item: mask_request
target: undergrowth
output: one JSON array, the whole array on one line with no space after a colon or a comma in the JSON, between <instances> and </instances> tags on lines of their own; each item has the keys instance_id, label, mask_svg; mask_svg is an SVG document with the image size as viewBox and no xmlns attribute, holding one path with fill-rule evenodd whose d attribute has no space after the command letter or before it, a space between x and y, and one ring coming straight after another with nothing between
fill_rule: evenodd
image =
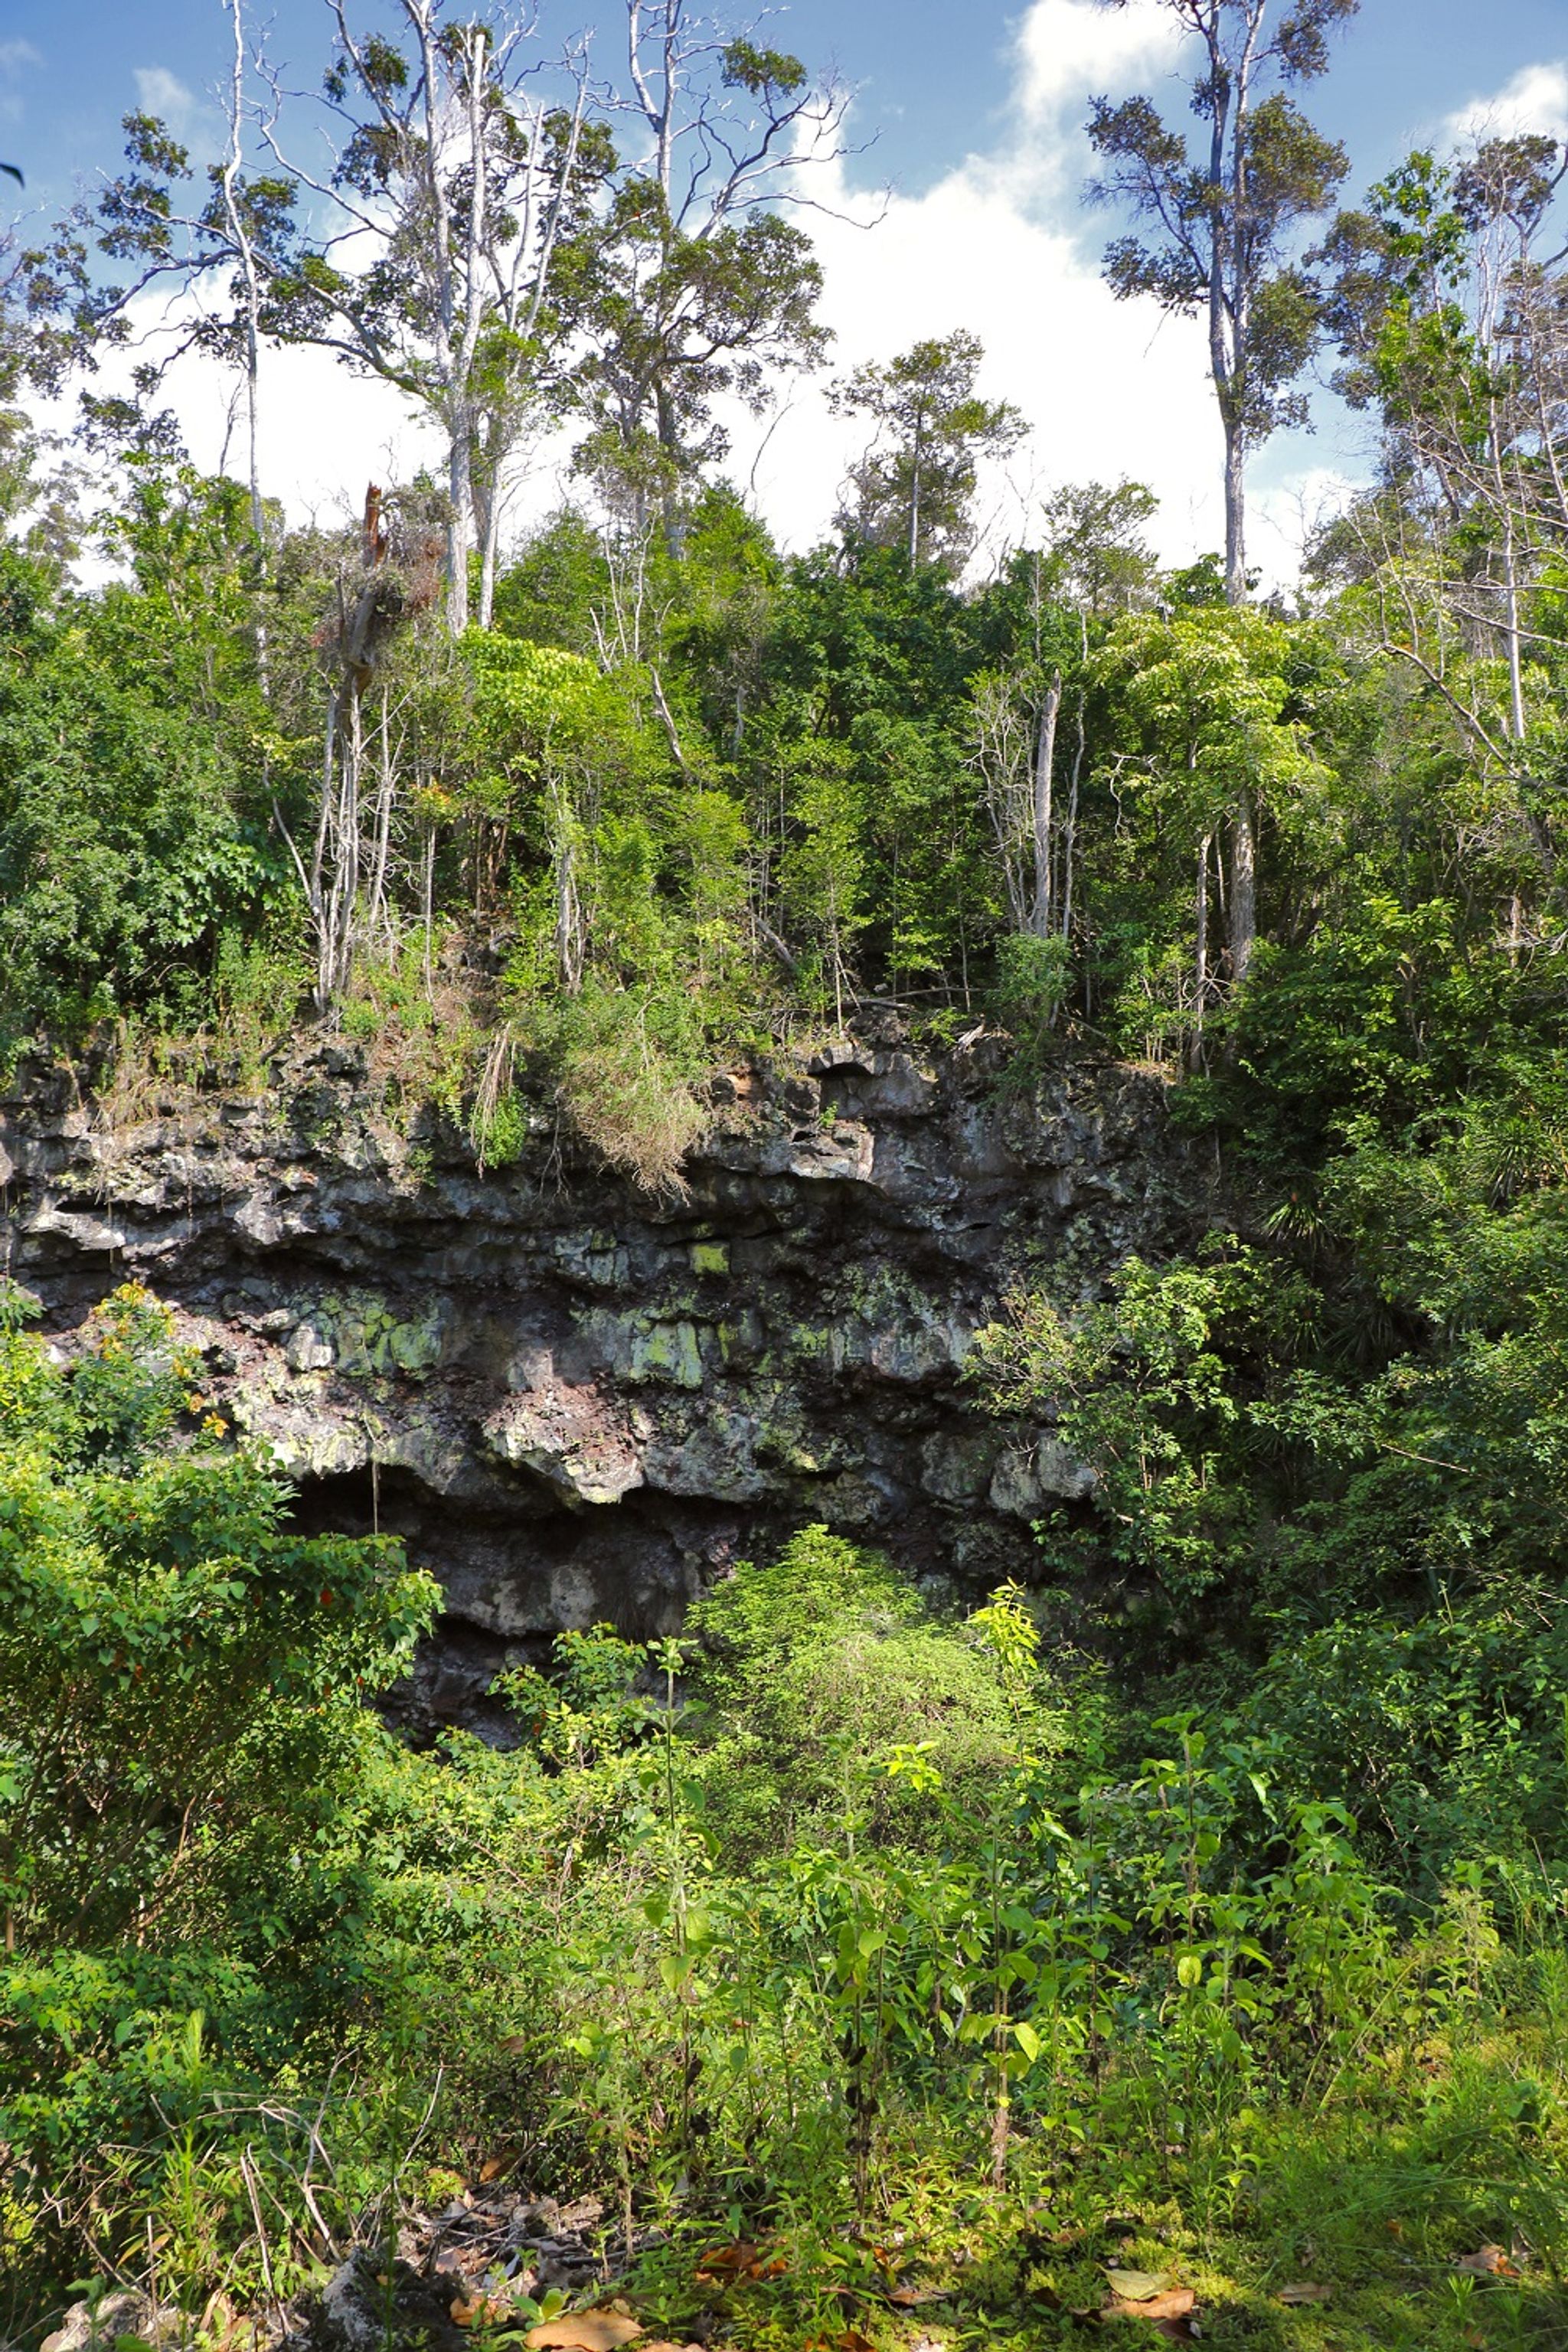
<instances>
[{"instance_id":1,"label":"undergrowth","mask_svg":"<svg viewBox=\"0 0 1568 2352\"><path fill-rule=\"evenodd\" d=\"M357 1703L358 1678L384 1676L431 1601L388 1546L293 1541L273 1475L200 1427L201 1409L151 1300L124 1292L79 1368L65 1371L13 1321L4 1346L0 1800L8 1952L0 1973L0 2121L8 2334L30 2346L83 2279L141 2282L207 2345L227 2344L467 2182L600 2199L602 2273L650 2332L754 2347L1067 2346L1122 2292L1133 2326L1279 2347L1551 2345L1565 2341L1568 1964L1557 1848L1500 1856L1485 1821L1427 1901L1385 1832L1353 1820L1354 1740L1315 1783L1270 1734L1225 1714L1139 1717L1088 1656L1049 1652L1016 1588L963 1618L937 1611L879 1559L816 1528L716 1589L680 1640L647 1648L604 1629L559 1638L554 1665L501 1678L518 1743L505 1752L454 1733L435 1754L400 1748ZM216 1556L240 1530L289 1604L247 1620L246 1584ZM491 2336L528 2324L514 2284L498 2282Z\"/></svg>"}]
</instances>

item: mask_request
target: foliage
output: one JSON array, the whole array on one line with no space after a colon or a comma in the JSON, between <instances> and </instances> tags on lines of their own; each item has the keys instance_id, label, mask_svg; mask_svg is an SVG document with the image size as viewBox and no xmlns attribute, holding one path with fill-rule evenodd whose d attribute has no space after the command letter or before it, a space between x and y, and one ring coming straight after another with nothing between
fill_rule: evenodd
<instances>
[{"instance_id":1,"label":"foliage","mask_svg":"<svg viewBox=\"0 0 1568 2352\"><path fill-rule=\"evenodd\" d=\"M211 1415L183 1447L170 1444L180 1420L201 1412L193 1361L179 1350L168 1314L132 1285L115 1293L87 1328L82 1356L68 1375L25 1332L10 1327L3 1339L5 1632L0 1643L7 1798L1 1866L9 1950L68 1937L89 1945L123 1936L134 1921L142 1942L200 1916L215 1888L275 1854L291 1791L329 1772L331 1749L352 1737L353 1716L328 1702L385 1681L405 1656L429 1608L429 1580L403 1570L392 1545L289 1534L282 1482L258 1460L223 1444L223 1424Z\"/></svg>"},{"instance_id":2,"label":"foliage","mask_svg":"<svg viewBox=\"0 0 1568 2352\"><path fill-rule=\"evenodd\" d=\"M868 417L874 428L872 444L850 477L855 499L842 520L849 540L901 549L910 565L936 562L956 574L969 555L978 460L1015 446L1026 429L1020 414L1008 404L984 402L973 388L983 351L976 338L961 332L941 341L925 340L884 367L868 364L834 390L834 404L840 413Z\"/></svg>"},{"instance_id":3,"label":"foliage","mask_svg":"<svg viewBox=\"0 0 1568 2352\"><path fill-rule=\"evenodd\" d=\"M1298 249L1300 224L1325 212L1350 168L1347 152L1314 129L1289 92L1326 71L1330 34L1357 13L1360 0L1302 0L1270 18L1269 0L1164 0L1197 55L1189 91L1200 129L1194 153L1147 96L1095 100L1088 127L1091 144L1108 168L1093 196L1121 205L1144 230L1117 236L1105 250L1105 276L1119 298L1150 296L1167 311L1203 317L1226 446L1226 593L1233 604L1246 600L1244 467L1247 456L1284 424L1305 422L1308 404L1293 388L1322 336L1323 289Z\"/></svg>"},{"instance_id":4,"label":"foliage","mask_svg":"<svg viewBox=\"0 0 1568 2352\"><path fill-rule=\"evenodd\" d=\"M268 866L240 809L233 747L180 647L178 604L159 585L51 606L43 580L15 554L5 556L5 681L0 689L0 940L3 943L0 1026L13 1045L41 1019L71 1034L90 1020L143 1008L187 1019L200 1007L203 968L210 971L223 927L251 920L264 901ZM210 585L187 548L180 587L204 599Z\"/></svg>"},{"instance_id":5,"label":"foliage","mask_svg":"<svg viewBox=\"0 0 1568 2352\"><path fill-rule=\"evenodd\" d=\"M1161 1078L1190 1181L1160 1237L1119 1263L1015 1239L1011 1287L967 1376L1041 1487L1030 1591L912 1584L824 1527L782 1538L689 1612L679 1640L612 1626L513 1657L494 1695L506 1735L395 1741L365 1705L402 1671L436 1596L392 1546L301 1534L286 1480L216 1423L179 1325L125 1289L57 1353L0 1311L0 2331L26 2342L82 2270L147 2279L216 2343L490 2167L537 2194L593 2190L610 2207L597 2253L680 2339L865 2351L940 2296L943 2336L968 2347L1072 2341L1112 2267L1201 2301L1205 2340L1460 2348L1561 2340L1567 1968L1568 1065L1563 1061L1567 685L1562 148L1541 138L1412 157L1301 252L1345 162L1296 110L1352 0L1187 0L1205 152L1149 102L1100 104L1093 135L1139 232L1111 247L1113 283L1211 312L1232 489L1226 556L1161 568L1136 483L1068 486L1033 541L968 572L978 466L1013 445L961 332L872 363L839 388L874 431L820 546L783 552L716 467L721 397L822 357L816 262L780 206L842 102L795 60L679 7L632 15L623 157L571 66L535 78L488 28L407 0L405 46L343 32L326 91L348 142L320 215L273 169L188 155L138 118L131 165L20 259L0 314L0 1052L61 1050L126 1114L166 1085L261 1090L305 1012L358 1049L387 1114L464 1132L482 1170L555 1120L666 1205L688 1182L720 1069L847 1034L985 1041L1005 1132L1030 1135L1047 1074L1111 1059ZM21 394L59 385L126 318L133 285L216 269L199 331L254 388L258 338L342 342L438 416L445 487L373 488L353 529L289 528L258 484L202 476L157 408L156 368L88 401L100 578L73 582L81 471L57 473ZM1298 414L1301 363L1326 331L1384 441L1380 478L1322 530L1295 607L1248 600L1238 501L1247 449ZM581 429L552 517L509 551L502 498L531 419ZM426 143L425 98L451 102L468 159ZM333 205L371 209L362 240L312 241Z\"/></svg>"}]
</instances>

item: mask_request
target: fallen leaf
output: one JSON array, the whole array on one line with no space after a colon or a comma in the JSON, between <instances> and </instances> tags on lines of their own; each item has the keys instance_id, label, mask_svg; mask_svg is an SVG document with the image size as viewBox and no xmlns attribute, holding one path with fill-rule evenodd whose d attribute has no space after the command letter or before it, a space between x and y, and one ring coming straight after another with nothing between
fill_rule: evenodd
<instances>
[{"instance_id":1,"label":"fallen leaf","mask_svg":"<svg viewBox=\"0 0 1568 2352\"><path fill-rule=\"evenodd\" d=\"M556 2225L559 2231L568 2233L580 2232L592 2227L603 2219L605 2209L603 2201L593 2196L559 2209Z\"/></svg>"},{"instance_id":2,"label":"fallen leaf","mask_svg":"<svg viewBox=\"0 0 1568 2352\"><path fill-rule=\"evenodd\" d=\"M504 2294L491 2294L481 2291L472 2294L459 2294L449 2305L449 2315L455 2325L467 2328L481 2328L500 2325L512 2316L512 2306L510 2297Z\"/></svg>"},{"instance_id":3,"label":"fallen leaf","mask_svg":"<svg viewBox=\"0 0 1568 2352\"><path fill-rule=\"evenodd\" d=\"M697 2265L698 2274L714 2274L727 2273L738 2275L748 2273L758 2261L759 2248L754 2242L742 2242L708 2251L700 2257Z\"/></svg>"},{"instance_id":4,"label":"fallen leaf","mask_svg":"<svg viewBox=\"0 0 1568 2352\"><path fill-rule=\"evenodd\" d=\"M555 2352L616 2352L616 2348L645 2334L640 2323L614 2312L583 2312L542 2324L530 2330L524 2341L532 2352L546 2352L546 2347L555 2347Z\"/></svg>"},{"instance_id":5,"label":"fallen leaf","mask_svg":"<svg viewBox=\"0 0 1568 2352\"><path fill-rule=\"evenodd\" d=\"M1189 2288L1178 2288L1135 2299L1118 2294L1101 2312L1100 2316L1136 2316L1159 2321L1184 2319L1195 2307L1196 2298L1194 2291Z\"/></svg>"},{"instance_id":6,"label":"fallen leaf","mask_svg":"<svg viewBox=\"0 0 1568 2352\"><path fill-rule=\"evenodd\" d=\"M1106 2274L1114 2294L1130 2301L1142 2304L1160 2294L1170 2284L1170 2273L1150 2273L1129 2269L1109 2268Z\"/></svg>"},{"instance_id":7,"label":"fallen leaf","mask_svg":"<svg viewBox=\"0 0 1568 2352\"><path fill-rule=\"evenodd\" d=\"M1332 2300L1333 2289L1325 2285L1310 2284L1298 2284L1285 2286L1277 2292L1276 2300L1286 2306L1298 2307L1328 2303Z\"/></svg>"},{"instance_id":8,"label":"fallen leaf","mask_svg":"<svg viewBox=\"0 0 1568 2352\"><path fill-rule=\"evenodd\" d=\"M497 2179L505 2168L508 2159L499 2157L492 2157L485 2160L480 2168L479 2177L481 2184L489 2184Z\"/></svg>"},{"instance_id":9,"label":"fallen leaf","mask_svg":"<svg viewBox=\"0 0 1568 2352\"><path fill-rule=\"evenodd\" d=\"M1474 2253L1458 2259L1454 2267L1461 2273L1476 2276L1495 2275L1518 2275L1517 2268L1501 2247L1489 2242Z\"/></svg>"},{"instance_id":10,"label":"fallen leaf","mask_svg":"<svg viewBox=\"0 0 1568 2352\"><path fill-rule=\"evenodd\" d=\"M876 2352L876 2347L870 2340L858 2330L850 2327L833 2339L837 2352Z\"/></svg>"},{"instance_id":11,"label":"fallen leaf","mask_svg":"<svg viewBox=\"0 0 1568 2352\"><path fill-rule=\"evenodd\" d=\"M787 2274L788 2263L780 2254L770 2255L753 2242L743 2242L705 2253L697 2263L696 2277L712 2284L722 2277L757 2281L774 2278Z\"/></svg>"},{"instance_id":12,"label":"fallen leaf","mask_svg":"<svg viewBox=\"0 0 1568 2352\"><path fill-rule=\"evenodd\" d=\"M934 2286L919 2286L905 2284L894 2286L888 2291L887 2301L900 2308L911 2309L922 2305L948 2298L953 2290Z\"/></svg>"}]
</instances>

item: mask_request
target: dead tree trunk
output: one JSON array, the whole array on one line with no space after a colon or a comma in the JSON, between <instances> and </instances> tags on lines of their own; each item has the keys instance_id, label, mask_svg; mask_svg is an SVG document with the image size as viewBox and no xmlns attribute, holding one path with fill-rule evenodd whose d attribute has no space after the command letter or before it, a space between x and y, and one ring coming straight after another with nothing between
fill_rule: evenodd
<instances>
[{"instance_id":1,"label":"dead tree trunk","mask_svg":"<svg viewBox=\"0 0 1568 2352\"><path fill-rule=\"evenodd\" d=\"M1048 937L1052 927L1053 901L1053 807L1056 745L1062 693L1062 677L1058 669L1053 676L1042 709L1035 764L1032 811L1034 890L1031 928L1037 938Z\"/></svg>"}]
</instances>

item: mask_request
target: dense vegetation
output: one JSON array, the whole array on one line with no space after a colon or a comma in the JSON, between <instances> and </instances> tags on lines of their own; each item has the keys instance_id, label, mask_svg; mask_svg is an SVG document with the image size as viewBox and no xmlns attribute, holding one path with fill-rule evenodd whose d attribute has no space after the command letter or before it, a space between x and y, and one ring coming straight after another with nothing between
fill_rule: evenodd
<instances>
[{"instance_id":1,"label":"dense vegetation","mask_svg":"<svg viewBox=\"0 0 1568 2352\"><path fill-rule=\"evenodd\" d=\"M1212 1155L1227 1213L1190 1259L1063 1270L1026 1263L971 1371L995 1412L1047 1420L1096 1476L1092 1504L1040 1524L1035 1586L942 1601L817 1528L724 1583L655 1654L604 1628L502 1679L518 1745L407 1751L362 1703L397 1675L435 1596L393 1546L296 1534L286 1486L209 1412L153 1297L120 1292L62 1362L8 1287L0 1321L0 2326L28 2344L76 2280L143 2279L215 2344L489 2167L535 2189L602 2195L604 2257L657 2334L719 2319L737 2345L1066 2344L1121 2277L1143 2326L1256 2346L1500 2347L1565 2341L1568 1969L1568 1086L1562 802L1568 773L1568 309L1558 147L1525 138L1409 163L1301 247L1346 172L1286 93L1322 68L1340 0L1284 17L1268 56L1279 88L1218 126L1253 167L1252 215L1234 219L1144 100L1095 114L1110 193L1176 240L1111 247L1118 290L1225 312L1227 552L1162 569L1136 483L1061 490L1028 545L973 562L977 469L1019 433L967 336L921 343L838 387L868 436L830 543L784 555L724 478L712 400L822 357L810 247L770 203L798 124L835 119L795 60L738 38L637 88L656 160L624 161L581 79L527 115L489 36L404 0L399 37L338 44L326 89L344 129L333 202L395 226L357 279L286 174L222 165L185 217L189 162L159 123L132 119L131 173L10 271L0 484L0 1039L6 1061L63 1054L110 1086L252 1083L307 1022L362 1038L389 1116L444 1120L503 1165L540 1087L631 1181L675 1193L715 1067L893 1014L922 1052L989 1024L1022 1091L1070 1055L1143 1061ZM315 341L398 383L448 436L447 478L372 491L352 531L290 529L258 488L195 469L142 371L62 455L28 417L128 317L124 262L228 289L208 338L255 396L259 343ZM1379 475L1314 541L1299 597L1259 600L1244 570L1242 467L1324 337L1382 440ZM505 469L542 416L579 435L558 512L509 551L500 531ZM727 203L681 191L669 139L751 158ZM475 101L449 175L419 129L428 90ZM1213 111L1225 38L1262 0L1214 0L1196 89Z\"/></svg>"}]
</instances>

